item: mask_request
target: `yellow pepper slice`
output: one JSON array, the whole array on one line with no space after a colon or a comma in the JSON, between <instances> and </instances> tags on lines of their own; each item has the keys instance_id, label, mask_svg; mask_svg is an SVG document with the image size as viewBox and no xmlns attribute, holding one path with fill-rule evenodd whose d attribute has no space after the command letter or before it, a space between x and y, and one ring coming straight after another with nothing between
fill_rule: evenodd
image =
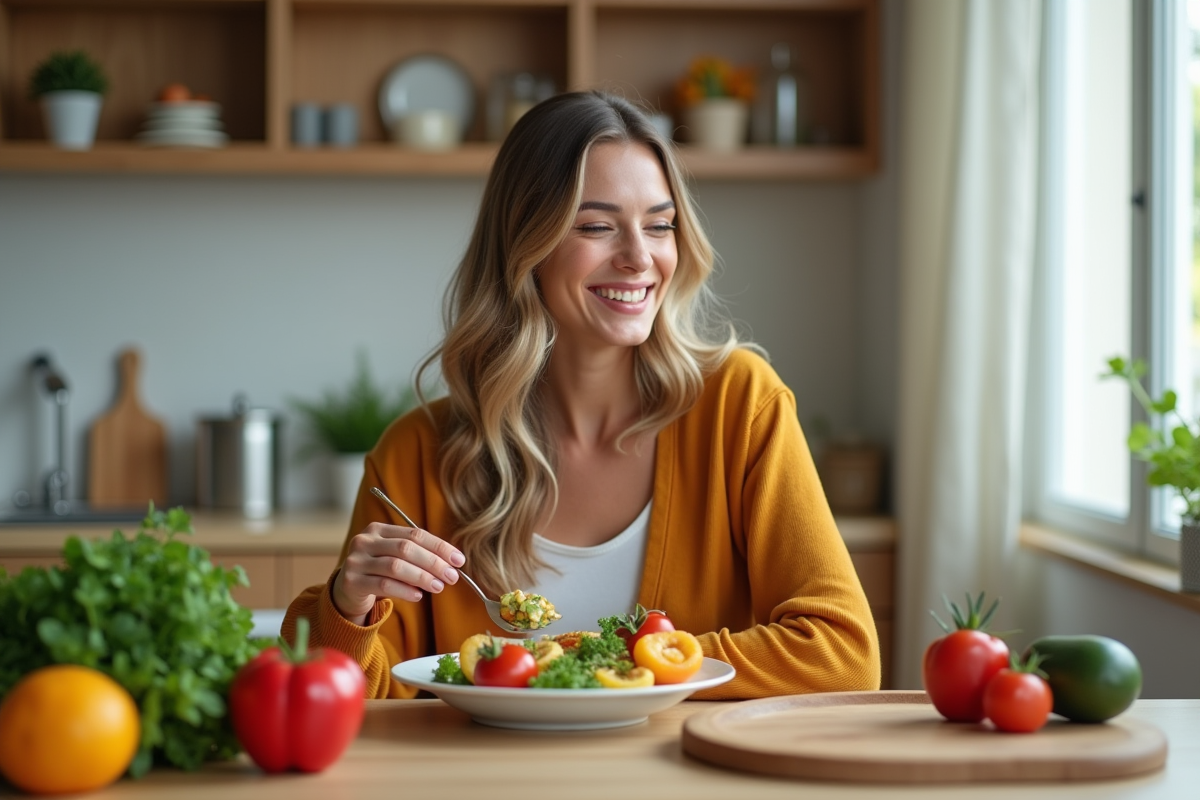
<instances>
[{"instance_id":1,"label":"yellow pepper slice","mask_svg":"<svg viewBox=\"0 0 1200 800\"><path fill-rule=\"evenodd\" d=\"M634 667L623 675L610 668L600 668L595 671L595 676L603 688L616 689L624 689L646 687L654 685L655 681L654 673L643 667Z\"/></svg>"}]
</instances>

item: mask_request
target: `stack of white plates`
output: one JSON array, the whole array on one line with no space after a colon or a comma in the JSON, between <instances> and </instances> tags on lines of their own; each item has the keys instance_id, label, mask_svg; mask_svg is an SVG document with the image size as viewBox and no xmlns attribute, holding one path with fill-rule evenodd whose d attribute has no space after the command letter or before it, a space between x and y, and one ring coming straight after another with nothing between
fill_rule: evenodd
<instances>
[{"instance_id":1,"label":"stack of white plates","mask_svg":"<svg viewBox=\"0 0 1200 800\"><path fill-rule=\"evenodd\" d=\"M142 131L136 138L144 145L162 147L189 147L212 148L224 146L228 141L219 117L220 107L218 103L203 101L152 102Z\"/></svg>"}]
</instances>

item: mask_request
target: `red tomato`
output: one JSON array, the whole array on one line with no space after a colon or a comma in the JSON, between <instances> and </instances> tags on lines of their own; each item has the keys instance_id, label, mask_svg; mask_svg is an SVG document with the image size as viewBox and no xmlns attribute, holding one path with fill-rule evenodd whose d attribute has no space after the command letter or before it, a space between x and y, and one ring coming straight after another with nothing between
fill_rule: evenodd
<instances>
[{"instance_id":1,"label":"red tomato","mask_svg":"<svg viewBox=\"0 0 1200 800\"><path fill-rule=\"evenodd\" d=\"M957 629L953 630L934 615L947 634L931 643L925 652L923 662L923 682L933 705L948 720L960 722L979 722L984 718L983 703L984 690L991 678L1009 663L1009 649L1003 641L984 631L999 603L995 600L986 613L982 613L985 594L981 593L976 599L967 593L966 614L955 604L945 599Z\"/></svg>"},{"instance_id":2,"label":"red tomato","mask_svg":"<svg viewBox=\"0 0 1200 800\"><path fill-rule=\"evenodd\" d=\"M1003 641L980 630L963 629L955 631L931 643L925 653L923 663L923 677L925 688L935 708L949 720L959 722L979 722L984 718L983 693L989 681L1008 664L1009 649Z\"/></svg>"},{"instance_id":3,"label":"red tomato","mask_svg":"<svg viewBox=\"0 0 1200 800\"><path fill-rule=\"evenodd\" d=\"M652 633L670 632L675 631L675 627L664 611L655 610L647 610L638 603L635 608L635 613L624 618L621 625L615 632L625 641L628 652L632 655L638 642L643 637Z\"/></svg>"},{"instance_id":4,"label":"red tomato","mask_svg":"<svg viewBox=\"0 0 1200 800\"><path fill-rule=\"evenodd\" d=\"M530 681L539 674L536 659L532 653L522 645L504 643L489 637L489 641L479 648L480 659L474 668L474 685L481 686L523 688L527 687Z\"/></svg>"},{"instance_id":5,"label":"red tomato","mask_svg":"<svg viewBox=\"0 0 1200 800\"><path fill-rule=\"evenodd\" d=\"M308 620L298 620L295 647L270 647L241 668L230 686L229 707L235 734L254 762L266 772L275 773L292 768L305 772L319 772L335 762L358 733L364 716L365 677L357 662L339 650L319 648L307 652Z\"/></svg>"},{"instance_id":6,"label":"red tomato","mask_svg":"<svg viewBox=\"0 0 1200 800\"><path fill-rule=\"evenodd\" d=\"M1033 673L1011 669L1002 669L990 680L985 689L983 699L983 708L987 717L1001 731L1020 733L1034 732L1043 727L1053 706L1053 696L1047 681Z\"/></svg>"}]
</instances>

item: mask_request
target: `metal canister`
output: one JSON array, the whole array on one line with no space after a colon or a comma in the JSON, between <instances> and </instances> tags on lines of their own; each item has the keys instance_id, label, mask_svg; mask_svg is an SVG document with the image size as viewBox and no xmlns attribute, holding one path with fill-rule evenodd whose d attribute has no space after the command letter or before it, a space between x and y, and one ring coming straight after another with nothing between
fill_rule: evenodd
<instances>
[{"instance_id":1,"label":"metal canister","mask_svg":"<svg viewBox=\"0 0 1200 800\"><path fill-rule=\"evenodd\" d=\"M197 506L204 508L238 510L247 518L265 518L280 507L282 452L281 431L283 418L269 409L251 407L243 394L234 398L232 417L202 417L198 423L196 449Z\"/></svg>"}]
</instances>

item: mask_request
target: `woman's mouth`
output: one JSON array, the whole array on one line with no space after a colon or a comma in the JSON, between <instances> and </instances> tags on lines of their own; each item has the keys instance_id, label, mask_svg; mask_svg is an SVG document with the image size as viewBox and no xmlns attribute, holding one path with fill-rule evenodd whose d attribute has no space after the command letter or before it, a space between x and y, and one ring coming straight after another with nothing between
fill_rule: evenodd
<instances>
[{"instance_id":1,"label":"woman's mouth","mask_svg":"<svg viewBox=\"0 0 1200 800\"><path fill-rule=\"evenodd\" d=\"M604 299L621 303L635 304L645 300L649 286L631 290L625 290L602 287L592 288L593 293Z\"/></svg>"}]
</instances>

